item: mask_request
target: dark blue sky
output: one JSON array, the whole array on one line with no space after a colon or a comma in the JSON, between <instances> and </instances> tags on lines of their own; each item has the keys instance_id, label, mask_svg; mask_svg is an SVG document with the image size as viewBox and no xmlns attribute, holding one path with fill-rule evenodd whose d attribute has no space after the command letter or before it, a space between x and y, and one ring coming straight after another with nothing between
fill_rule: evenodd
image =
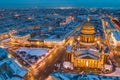
<instances>
[{"instance_id":1,"label":"dark blue sky","mask_svg":"<svg viewBox=\"0 0 120 80\"><path fill-rule=\"evenodd\" d=\"M120 7L120 0L0 0L0 7L4 8L5 7L112 7L116 8Z\"/></svg>"}]
</instances>

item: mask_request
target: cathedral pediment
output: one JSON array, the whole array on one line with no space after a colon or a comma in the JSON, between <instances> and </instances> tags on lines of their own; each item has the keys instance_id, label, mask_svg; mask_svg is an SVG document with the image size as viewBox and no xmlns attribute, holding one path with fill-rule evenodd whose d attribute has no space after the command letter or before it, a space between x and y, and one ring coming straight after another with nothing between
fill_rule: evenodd
<instances>
[{"instance_id":1,"label":"cathedral pediment","mask_svg":"<svg viewBox=\"0 0 120 80\"><path fill-rule=\"evenodd\" d=\"M91 59L98 59L100 57L90 53L82 53L84 54L80 54L76 57L80 58Z\"/></svg>"}]
</instances>

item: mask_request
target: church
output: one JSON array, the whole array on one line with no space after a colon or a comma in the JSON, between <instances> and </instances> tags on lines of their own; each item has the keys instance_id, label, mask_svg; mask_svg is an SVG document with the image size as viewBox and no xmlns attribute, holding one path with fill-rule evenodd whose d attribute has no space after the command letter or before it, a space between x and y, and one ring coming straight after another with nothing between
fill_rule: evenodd
<instances>
[{"instance_id":1,"label":"church","mask_svg":"<svg viewBox=\"0 0 120 80\"><path fill-rule=\"evenodd\" d=\"M96 36L96 31L94 25L90 23L90 18L88 18L86 23L85 23L81 26L80 26L81 28L80 33L78 37L79 39L77 40L77 44L68 45L66 48L67 52L66 53L66 60L71 62L72 63L73 63L75 69L80 70L87 70L94 71L92 70L98 71L103 69L105 63L106 64L108 61L109 57L109 53L105 53L104 50L104 45L101 43L100 38L99 36ZM75 42L74 40L73 42Z\"/></svg>"}]
</instances>

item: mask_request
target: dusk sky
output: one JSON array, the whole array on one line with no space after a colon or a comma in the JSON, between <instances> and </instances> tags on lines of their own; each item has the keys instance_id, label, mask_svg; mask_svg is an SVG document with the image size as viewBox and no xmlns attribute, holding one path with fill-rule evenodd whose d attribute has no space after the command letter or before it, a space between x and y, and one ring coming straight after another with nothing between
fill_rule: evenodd
<instances>
[{"instance_id":1,"label":"dusk sky","mask_svg":"<svg viewBox=\"0 0 120 80\"><path fill-rule=\"evenodd\" d=\"M50 6L54 7L52 6L59 7L67 7L65 6L70 7L117 7L115 8L120 7L119 3L120 5L120 0L0 0L0 7L52 7Z\"/></svg>"}]
</instances>

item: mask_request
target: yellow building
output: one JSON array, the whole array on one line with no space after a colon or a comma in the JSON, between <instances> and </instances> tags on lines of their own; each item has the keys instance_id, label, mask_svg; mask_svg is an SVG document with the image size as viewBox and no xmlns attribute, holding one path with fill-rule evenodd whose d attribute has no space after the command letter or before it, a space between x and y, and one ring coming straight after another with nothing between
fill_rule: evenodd
<instances>
[{"instance_id":1,"label":"yellow building","mask_svg":"<svg viewBox=\"0 0 120 80\"><path fill-rule=\"evenodd\" d=\"M95 69L99 70L103 68L104 64L106 64L108 61L109 55L108 53L104 53L103 47L105 46L102 46L102 51L101 53L99 49L98 51L95 47L99 44L96 43L96 38L97 40L96 36L96 32L94 28L94 24L93 26L89 21L89 20L88 18L88 22L82 25L82 28L80 34L80 40L78 41L80 45L80 47L76 47L70 46L73 48L68 48L71 50L67 51L66 56L66 60L72 62L74 66L75 69L81 70L85 69L86 70L90 70L88 69L92 70L90 69L97 70ZM81 46L84 46L84 48L81 48ZM91 46L93 47L90 47Z\"/></svg>"}]
</instances>

